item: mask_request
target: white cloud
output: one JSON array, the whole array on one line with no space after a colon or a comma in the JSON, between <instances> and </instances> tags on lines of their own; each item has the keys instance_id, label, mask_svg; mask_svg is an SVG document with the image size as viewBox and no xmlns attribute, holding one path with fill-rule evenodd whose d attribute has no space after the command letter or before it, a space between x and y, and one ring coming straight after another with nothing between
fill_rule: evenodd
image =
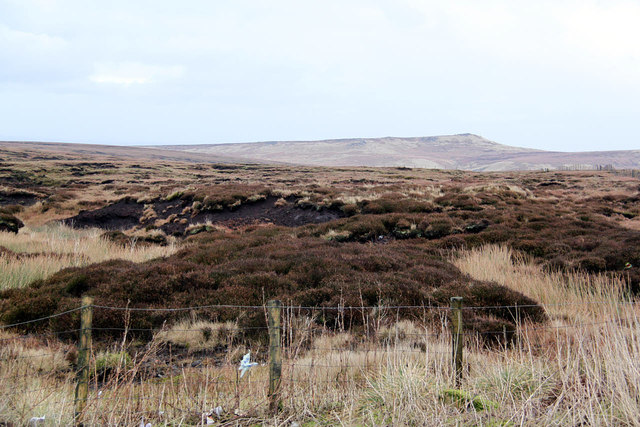
<instances>
[{"instance_id":1,"label":"white cloud","mask_svg":"<svg viewBox=\"0 0 640 427\"><path fill-rule=\"evenodd\" d=\"M437 29L442 35L443 42L469 55L485 55L487 60L500 61L500 65L506 63L517 64L526 75L526 66L534 67L538 71L545 71L561 74L576 74L582 77L586 76L617 85L620 79L640 90L640 83L640 2L625 0L598 1L594 0L539 0L534 2L521 0L489 0L480 2L473 0L462 0L451 2L444 2L429 0L405 0L433 27L433 22L439 22Z\"/></svg>"},{"instance_id":2,"label":"white cloud","mask_svg":"<svg viewBox=\"0 0 640 427\"><path fill-rule=\"evenodd\" d=\"M39 51L44 51L59 50L65 47L67 43L62 37L54 36L44 33L35 33L26 31L16 30L4 25L0 24L0 45L4 48L10 48L26 50L34 52Z\"/></svg>"},{"instance_id":3,"label":"white cloud","mask_svg":"<svg viewBox=\"0 0 640 427\"><path fill-rule=\"evenodd\" d=\"M574 8L564 10L565 16L565 42L576 54L571 57L579 55L590 67L617 78L623 78L629 83L639 84L640 70L640 3L628 1L614 1L598 3L588 2L576 4Z\"/></svg>"},{"instance_id":4,"label":"white cloud","mask_svg":"<svg viewBox=\"0 0 640 427\"><path fill-rule=\"evenodd\" d=\"M61 118L43 114L38 119L43 132L91 107L104 109L101 117L118 117L135 110L137 120L131 122L131 132L145 120L158 125L141 127L138 134L168 142L183 137L186 126L199 141L314 138L341 136L449 133L486 130L486 136L501 135L500 143L520 143L524 128L535 128L539 134L556 132L553 119L577 132L555 142L590 139L595 144L622 125L633 135L640 106L640 2L636 0L329 0L305 3L298 0L170 1L0 0L0 98L8 107L3 119L11 126L21 117L33 117L31 105L50 102L42 111L76 111ZM116 140L130 136L97 119L92 129L67 122L66 128L84 132L87 141L97 134ZM580 131L586 122L602 124L601 130ZM621 118L617 121L594 120L603 116ZM34 131L25 123L25 138ZM157 121L160 114L177 119ZM130 89L114 92L115 86Z\"/></svg>"},{"instance_id":5,"label":"white cloud","mask_svg":"<svg viewBox=\"0 0 640 427\"><path fill-rule=\"evenodd\" d=\"M94 65L94 73L89 76L89 80L95 83L104 84L126 85L156 83L179 78L184 74L184 66L164 66L152 65L134 62L122 62L120 63L99 63Z\"/></svg>"}]
</instances>

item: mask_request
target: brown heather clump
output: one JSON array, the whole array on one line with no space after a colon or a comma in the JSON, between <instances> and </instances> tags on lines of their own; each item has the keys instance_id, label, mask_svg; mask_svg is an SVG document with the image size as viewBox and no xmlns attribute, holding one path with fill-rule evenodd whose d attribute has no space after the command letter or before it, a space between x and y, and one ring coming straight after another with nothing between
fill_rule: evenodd
<instances>
[{"instance_id":1,"label":"brown heather clump","mask_svg":"<svg viewBox=\"0 0 640 427\"><path fill-rule=\"evenodd\" d=\"M300 238L284 233L284 229L272 227L242 234L204 233L193 238L185 249L170 257L139 264L123 261L110 261L81 268L66 269L25 289L6 290L0 294L1 319L5 323L21 322L78 307L81 295L94 296L96 305L164 308L209 305L262 305L266 299L279 298L295 305L319 307L356 306L448 306L450 296L463 296L469 306L490 306L535 305L535 301L495 283L474 281L419 241L398 241L384 245L333 242L318 238ZM469 327L473 329L512 329L514 316L510 309L496 310L490 320L482 311L467 311ZM131 316L131 328L161 327L166 313L133 312ZM97 328L124 324L124 312L99 310L94 319ZM197 312L202 320L221 321L236 320L237 309ZM76 320L76 314L54 318L46 327L53 329L70 329ZM539 307L522 309L522 317L542 323L547 317ZM264 315L256 312L240 320L242 326L264 326ZM402 311L404 316L428 322L438 321L439 318L425 318L424 310L418 309ZM340 321L356 326L362 323L362 314L352 310ZM321 321L325 324L336 324L336 311L329 310Z\"/></svg>"}]
</instances>

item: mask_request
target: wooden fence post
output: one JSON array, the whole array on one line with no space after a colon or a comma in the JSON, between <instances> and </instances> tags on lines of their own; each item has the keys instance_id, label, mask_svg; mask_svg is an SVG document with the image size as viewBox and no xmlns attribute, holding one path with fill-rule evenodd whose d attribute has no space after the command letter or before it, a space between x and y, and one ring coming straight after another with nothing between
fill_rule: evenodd
<instances>
[{"instance_id":1,"label":"wooden fence post","mask_svg":"<svg viewBox=\"0 0 640 427\"><path fill-rule=\"evenodd\" d=\"M281 410L280 391L281 382L282 360L281 337L281 301L277 300L272 300L268 302L268 318L269 340L269 389L268 393L269 399L269 409L272 413Z\"/></svg>"},{"instance_id":2,"label":"wooden fence post","mask_svg":"<svg viewBox=\"0 0 640 427\"><path fill-rule=\"evenodd\" d=\"M452 358L455 377L455 387L460 388L463 369L463 337L462 332L463 328L462 311L463 297L451 297L450 302L451 311L452 349Z\"/></svg>"},{"instance_id":3,"label":"wooden fence post","mask_svg":"<svg viewBox=\"0 0 640 427\"><path fill-rule=\"evenodd\" d=\"M91 333L93 313L93 298L84 296L82 300L81 320L80 339L78 353L78 362L77 383L75 393L75 409L74 420L76 426L83 426L82 419L82 414L86 405L88 395L89 375L89 365L91 342Z\"/></svg>"}]
</instances>

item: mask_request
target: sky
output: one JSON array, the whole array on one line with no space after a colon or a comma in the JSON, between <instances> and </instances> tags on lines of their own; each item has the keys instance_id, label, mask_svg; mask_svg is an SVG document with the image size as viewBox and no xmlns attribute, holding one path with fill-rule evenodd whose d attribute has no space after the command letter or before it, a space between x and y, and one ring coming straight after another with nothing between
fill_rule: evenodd
<instances>
[{"instance_id":1,"label":"sky","mask_svg":"<svg viewBox=\"0 0 640 427\"><path fill-rule=\"evenodd\" d=\"M106 0L0 0L0 140L56 141L122 145L214 143L397 136L402 137L473 133L503 144L559 151L640 149L640 0L480 0L366 0L201 0Z\"/></svg>"}]
</instances>

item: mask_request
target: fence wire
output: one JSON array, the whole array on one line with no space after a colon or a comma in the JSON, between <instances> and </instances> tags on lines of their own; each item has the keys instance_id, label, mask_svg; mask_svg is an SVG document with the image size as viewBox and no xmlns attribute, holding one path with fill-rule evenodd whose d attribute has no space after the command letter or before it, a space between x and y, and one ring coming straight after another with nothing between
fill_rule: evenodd
<instances>
[{"instance_id":1,"label":"fence wire","mask_svg":"<svg viewBox=\"0 0 640 427\"><path fill-rule=\"evenodd\" d=\"M243 378L238 374L238 361L231 363L234 358L228 345L217 354L181 349L174 354L166 351L166 343L154 348L142 347L129 366L96 367L97 353L92 353L90 393L86 400L87 413L105 405L143 405L134 411L127 410L118 420L131 420L135 418L152 416L158 420L179 414L184 418L205 414L201 406L222 401L236 405L241 414L251 414L269 404L268 387L265 365L254 366ZM424 332L406 332L396 327L377 328L369 325L359 338L342 346L319 346L316 339L337 337L341 333L318 323L300 327L290 321L279 327L284 354L282 363L281 392L284 399L296 387L311 388L317 385L337 385L367 387L367 374L384 368L385 363L396 360L413 360L414 355L433 357L449 366L452 358L452 349L444 350L449 344L450 331L445 320L440 331L433 331L424 326ZM30 379L51 381L52 385L19 390L23 394L46 393L37 399L49 405L72 406L74 399L69 394L71 382L79 373L73 362L65 372L41 372L36 364L28 364L33 359L65 359L69 349L62 347L42 353L41 341L70 338L84 329L77 328L10 336L0 338L0 382L15 384ZM119 307L103 305L87 305L39 318L0 326L0 331L38 323L87 309L130 312L148 312L165 313L236 309L240 312L257 311L267 313L267 306L235 305L207 305L172 308L150 307ZM517 322L508 329L483 331L465 330L459 335L467 337L505 336L546 330L579 329L610 324L624 324L631 327L640 327L639 318L622 316L600 321L559 324L534 325ZM282 316L289 320L298 316L332 311L347 312L418 310L448 313L453 308L430 305L368 306L308 306L282 305ZM165 332L205 334L204 328L130 327L113 325L93 327L89 330L99 332L121 332L124 336L122 349L128 333L149 333L155 335ZM574 305L578 306L602 304L622 306L636 304L635 301L623 301L613 304L609 301L591 301L583 303L563 303L544 305L502 305L461 307L464 311L522 310ZM233 334L274 330L268 326L246 326L234 325L227 331ZM253 354L253 359L262 360L269 347L263 343L256 346L261 354ZM143 394L145 387L163 390L167 394L148 396ZM256 417L234 414L227 410L223 416L252 419ZM163 409L142 409L150 403ZM19 354L26 350L38 351L38 354ZM62 394L68 398L50 401ZM440 339L436 343L425 341L432 338ZM325 375L310 375L323 370ZM295 341L299 338L301 343L296 349ZM186 392L188 396L178 396L178 392ZM33 402L35 408L44 403ZM105 420L94 415L94 419Z\"/></svg>"}]
</instances>

